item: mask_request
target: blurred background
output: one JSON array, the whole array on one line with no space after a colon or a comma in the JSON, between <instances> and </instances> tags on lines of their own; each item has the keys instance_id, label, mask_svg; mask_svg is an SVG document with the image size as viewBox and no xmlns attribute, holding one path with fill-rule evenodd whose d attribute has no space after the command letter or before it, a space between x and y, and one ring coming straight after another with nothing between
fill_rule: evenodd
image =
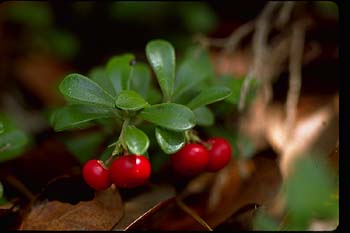
<instances>
[{"instance_id":1,"label":"blurred background","mask_svg":"<svg viewBox=\"0 0 350 233\"><path fill-rule=\"evenodd\" d=\"M87 1L70 2L8 1L0 5L0 120L9 124L16 134L15 139L19 146L8 152L0 151L0 178L5 194L1 190L2 203L20 203L21 209L51 180L64 174L78 173L82 163L104 151L104 139L94 128L77 132L55 133L49 122L50 112L65 103L57 88L60 81L69 73L75 72L87 75L95 67L104 66L109 58L114 55L129 52L135 54L137 60L146 62L145 46L148 41L159 38L167 40L174 45L177 59L183 57L188 49L194 46L201 46L207 51L217 75L230 75L234 78L241 79L247 75L252 59L252 35L242 39L240 47L232 54L221 55L225 47L224 43L234 31L244 24L255 19L262 11L267 2L249 1L201 2L108 2ZM326 1L298 2L294 9L295 19L299 15L307 16L312 22L305 34L305 60L300 98L301 114L314 112L338 95L338 10L336 4ZM216 220L212 213L205 216L219 229L250 228L242 223L248 219L229 218L234 211L234 207ZM273 92L273 102L278 104L286 102L288 87L288 71L281 71L272 86ZM256 137L256 129L250 123L255 120L249 117L250 121L240 121L245 135L255 147L247 147L250 160L259 151L260 141ZM18 216L24 216L11 209L12 212L0 212L1 226L5 228L17 228L21 220ZM202 229L193 222L181 219L168 228L179 229ZM322 153L330 154L337 174L337 146L331 145L331 150L325 148ZM330 131L331 142L338 140L338 124L336 120ZM312 229L326 229L337 225L333 220L325 225L313 225ZM279 142L269 141L269 154L284 150L271 150ZM218 114L225 113L228 105L219 105L217 109ZM228 118L232 121L238 113L236 105ZM149 226L155 229L167 229L165 225L154 224ZM270 220L262 221L259 229L265 229ZM233 192L226 186L221 193ZM271 32L271 38L281 31L276 30ZM317 141L316 145L322 145L322 141ZM334 209L325 211L333 213ZM254 115L259 116L257 109ZM162 161L151 161L156 164ZM140 228L148 228L141 224ZM247 129L244 125L251 125Z\"/></svg>"}]
</instances>

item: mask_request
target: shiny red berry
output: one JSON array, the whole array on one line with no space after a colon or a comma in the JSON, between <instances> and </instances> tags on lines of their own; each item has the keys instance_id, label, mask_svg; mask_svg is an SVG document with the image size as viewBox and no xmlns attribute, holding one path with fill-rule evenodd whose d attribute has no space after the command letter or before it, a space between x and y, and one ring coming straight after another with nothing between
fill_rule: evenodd
<instances>
[{"instance_id":1,"label":"shiny red berry","mask_svg":"<svg viewBox=\"0 0 350 233\"><path fill-rule=\"evenodd\" d=\"M231 158L232 151L230 143L225 139L223 138L211 138L206 142L210 144L209 153L209 161L206 170L212 172L218 171L219 170L226 166L229 162Z\"/></svg>"},{"instance_id":2,"label":"shiny red berry","mask_svg":"<svg viewBox=\"0 0 350 233\"><path fill-rule=\"evenodd\" d=\"M112 182L118 187L123 188L133 188L144 184L149 179L151 172L151 165L149 161L145 156L141 155L137 155L131 154L133 155L128 155L122 156L113 161L112 165L110 167L110 174Z\"/></svg>"},{"instance_id":3,"label":"shiny red berry","mask_svg":"<svg viewBox=\"0 0 350 233\"><path fill-rule=\"evenodd\" d=\"M109 172L103 165L102 161L98 160L88 160L90 161L86 162L84 166L82 171L83 177L86 183L91 187L96 190L103 190L108 188L111 184L110 175L109 177Z\"/></svg>"},{"instance_id":4,"label":"shiny red berry","mask_svg":"<svg viewBox=\"0 0 350 233\"><path fill-rule=\"evenodd\" d=\"M209 155L207 149L203 146L199 144L186 144L182 149L171 156L171 162L173 167L176 172L182 175L186 176L190 176L198 174L203 171L204 171L208 163Z\"/></svg>"}]
</instances>

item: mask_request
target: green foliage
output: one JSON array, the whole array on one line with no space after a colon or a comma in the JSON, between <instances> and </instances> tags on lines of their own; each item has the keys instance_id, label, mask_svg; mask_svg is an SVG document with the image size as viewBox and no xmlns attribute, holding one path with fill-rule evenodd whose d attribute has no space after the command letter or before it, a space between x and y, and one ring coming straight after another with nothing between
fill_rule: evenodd
<instances>
[{"instance_id":1,"label":"green foliage","mask_svg":"<svg viewBox=\"0 0 350 233\"><path fill-rule=\"evenodd\" d=\"M133 154L143 155L147 150L149 146L149 139L147 135L141 130L135 127L136 126L130 126L130 125L126 127L125 134L125 138L126 144L130 152L135 153Z\"/></svg>"},{"instance_id":2,"label":"green foliage","mask_svg":"<svg viewBox=\"0 0 350 233\"><path fill-rule=\"evenodd\" d=\"M187 130L195 126L195 117L193 113L190 109L185 106L173 103L162 103L145 108L141 113L140 111L140 117L145 120L155 124L164 128L176 131L182 131Z\"/></svg>"},{"instance_id":3,"label":"green foliage","mask_svg":"<svg viewBox=\"0 0 350 233\"><path fill-rule=\"evenodd\" d=\"M172 154L176 152L182 148L184 146L185 142L185 136L184 132L178 132L170 130L165 129L160 127L157 127L155 131L156 138L158 143L163 151L167 154Z\"/></svg>"},{"instance_id":4,"label":"green foliage","mask_svg":"<svg viewBox=\"0 0 350 233\"><path fill-rule=\"evenodd\" d=\"M51 116L50 120L53 125L55 130L58 131L77 128L86 126L87 122L98 119L103 118L113 117L114 115L106 108L101 107L97 106L91 106L79 104L75 104L73 105L68 105L61 108L54 112Z\"/></svg>"},{"instance_id":5,"label":"green foliage","mask_svg":"<svg viewBox=\"0 0 350 233\"><path fill-rule=\"evenodd\" d=\"M142 63L137 63L134 67L134 68L131 80L131 89L137 91L144 99L149 100L149 94L151 86L151 72L149 68L146 64Z\"/></svg>"},{"instance_id":6,"label":"green foliage","mask_svg":"<svg viewBox=\"0 0 350 233\"><path fill-rule=\"evenodd\" d=\"M316 161L315 156L306 155L297 161L292 173L289 175L282 188L283 193L286 202L285 217L284 223L278 227L276 220L271 217L267 213L261 212L255 217L253 223L255 230L308 230L310 224L313 219L334 219L338 218L339 212L339 204L336 198L333 198L334 194L338 192L337 181L335 176L329 169L319 153Z\"/></svg>"},{"instance_id":7,"label":"green foliage","mask_svg":"<svg viewBox=\"0 0 350 233\"><path fill-rule=\"evenodd\" d=\"M159 84L163 94L166 100L170 100L173 94L174 89L175 71L175 51L173 47L169 42L163 40L157 39L159 40L154 40L150 42L146 46L146 52L147 58L153 69L156 75Z\"/></svg>"},{"instance_id":8,"label":"green foliage","mask_svg":"<svg viewBox=\"0 0 350 233\"><path fill-rule=\"evenodd\" d=\"M199 93L201 89L207 87L207 83L214 78L214 74L208 53L199 47L192 47L187 50L183 60L182 60L177 71L175 83L175 91L173 99L177 103L185 104L192 98L193 98L195 94Z\"/></svg>"},{"instance_id":9,"label":"green foliage","mask_svg":"<svg viewBox=\"0 0 350 233\"><path fill-rule=\"evenodd\" d=\"M319 159L320 160L311 159L311 157L306 157L296 162L295 169L292 175L288 179L284 187L288 213L289 211L289 223L286 229L293 230L306 230L311 219L316 218L333 218L338 216L338 203L330 198L336 190L335 181L335 177L328 168L323 160Z\"/></svg>"},{"instance_id":10,"label":"green foliage","mask_svg":"<svg viewBox=\"0 0 350 233\"><path fill-rule=\"evenodd\" d=\"M134 111L139 110L149 105L143 98L141 95L134 91L128 90L122 90L117 96L115 103L116 107L125 110L132 110Z\"/></svg>"},{"instance_id":11,"label":"green foliage","mask_svg":"<svg viewBox=\"0 0 350 233\"><path fill-rule=\"evenodd\" d=\"M74 73L66 76L62 82L60 83L59 88L60 92L68 99L66 100L72 101L76 103L87 104L91 104L109 107L114 107L114 98L103 89L98 84L94 82L90 79L84 76L79 74Z\"/></svg>"},{"instance_id":12,"label":"green foliage","mask_svg":"<svg viewBox=\"0 0 350 233\"><path fill-rule=\"evenodd\" d=\"M0 133L1 135L4 131L4 126L2 122L0 122Z\"/></svg>"},{"instance_id":13,"label":"green foliage","mask_svg":"<svg viewBox=\"0 0 350 233\"><path fill-rule=\"evenodd\" d=\"M253 220L253 228L254 230L263 231L276 231L279 229L278 222L274 219L268 215L263 211L259 211Z\"/></svg>"},{"instance_id":14,"label":"green foliage","mask_svg":"<svg viewBox=\"0 0 350 233\"><path fill-rule=\"evenodd\" d=\"M17 128L15 124L8 118L4 115L0 113L0 122L2 122L2 132L0 135L0 162L2 162L8 160L13 159L21 155L24 151L29 143L29 136L23 131Z\"/></svg>"},{"instance_id":15,"label":"green foliage","mask_svg":"<svg viewBox=\"0 0 350 233\"><path fill-rule=\"evenodd\" d=\"M52 23L53 20L52 13L47 3L38 2L34 2L28 1L30 2L22 2L19 4L17 3L8 5L7 12L6 12L9 19L16 22L27 25L33 28L38 28L49 27Z\"/></svg>"},{"instance_id":16,"label":"green foliage","mask_svg":"<svg viewBox=\"0 0 350 233\"><path fill-rule=\"evenodd\" d=\"M213 74L208 54L198 48L189 50L184 61L180 64L179 73L175 78L175 52L173 46L167 41L158 39L149 42L146 46L146 52L147 58L156 76L161 92L151 84L151 69L145 64L135 62L133 54L123 54L110 58L105 67L96 67L89 72L89 78L77 73L67 75L59 85L59 90L66 98L69 104L55 111L51 116L51 121L56 131L88 127L93 121L101 123L107 122L106 128L116 127L108 123L108 119L114 119L123 124L123 128L120 132L120 136L111 144L115 149L107 149L102 156L106 160L106 152L115 155L121 153L126 149L132 153L147 155L147 151L151 143L149 138L157 142L164 153L169 154L176 152L185 145L185 132L196 125L209 126L214 123L214 116L211 110L204 106L227 98L231 93L231 89L215 85L209 88L209 80ZM174 93L183 102L185 94L195 97L188 104L194 111L182 104L170 102ZM153 128L144 132L141 128L145 122L151 123ZM207 87L204 91L192 90L202 85ZM193 75L195 85L186 78L187 75ZM79 151L79 142L75 151ZM193 59L195 55L199 59ZM82 161L88 157L79 159Z\"/></svg>"},{"instance_id":17,"label":"green foliage","mask_svg":"<svg viewBox=\"0 0 350 233\"><path fill-rule=\"evenodd\" d=\"M106 69L106 73L111 82L115 92L117 94L122 90L129 90L130 88L130 79L133 71L131 63L135 58L133 54L122 54L124 55L115 56L110 59L107 64Z\"/></svg>"},{"instance_id":18,"label":"green foliage","mask_svg":"<svg viewBox=\"0 0 350 233\"><path fill-rule=\"evenodd\" d=\"M197 108L193 111L195 115L197 125L202 126L210 126L214 124L215 119L214 115L210 109L211 108L205 107L207 106L204 106Z\"/></svg>"},{"instance_id":19,"label":"green foliage","mask_svg":"<svg viewBox=\"0 0 350 233\"><path fill-rule=\"evenodd\" d=\"M203 2L185 2L187 3L182 3L182 4L179 8L181 19L183 23L184 27L185 25L189 32L198 32L207 33L214 29L217 23L217 19L215 14L207 4Z\"/></svg>"},{"instance_id":20,"label":"green foliage","mask_svg":"<svg viewBox=\"0 0 350 233\"><path fill-rule=\"evenodd\" d=\"M231 95L231 91L230 89L226 87L221 86L219 87L210 87L203 90L196 97L190 101L187 105L189 108L194 109L222 100L230 96Z\"/></svg>"}]
</instances>

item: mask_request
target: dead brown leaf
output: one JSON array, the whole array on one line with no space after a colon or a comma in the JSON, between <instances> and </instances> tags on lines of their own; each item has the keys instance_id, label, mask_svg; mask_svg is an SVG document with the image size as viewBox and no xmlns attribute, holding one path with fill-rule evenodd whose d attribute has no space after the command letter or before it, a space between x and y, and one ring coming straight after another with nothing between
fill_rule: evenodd
<instances>
[{"instance_id":1,"label":"dead brown leaf","mask_svg":"<svg viewBox=\"0 0 350 233\"><path fill-rule=\"evenodd\" d=\"M20 227L21 230L111 230L116 223L120 220L123 215L123 204L118 190L113 186L105 191L97 192L94 200L88 201L82 201L75 205L70 204L57 201L50 201L46 200L33 207L29 214Z\"/></svg>"},{"instance_id":2,"label":"dead brown leaf","mask_svg":"<svg viewBox=\"0 0 350 233\"><path fill-rule=\"evenodd\" d=\"M228 172L222 173L230 177L225 178L220 188L213 191L220 194L217 201L215 208L208 210L209 200L212 194L210 188L200 193L190 194L182 200L187 206L205 221L212 229L229 219L243 207L252 204L268 206L275 196L280 186L281 181L281 177L275 157L270 156L271 150L265 153L255 156L252 161L254 168L251 172L250 176L244 179L240 178L239 168L237 163L233 163ZM177 205L174 200L153 213L145 217L142 221L143 223L139 224L132 229L135 230L207 230ZM242 218L247 219L251 219L251 210L246 216L241 214L230 220L242 223Z\"/></svg>"}]
</instances>

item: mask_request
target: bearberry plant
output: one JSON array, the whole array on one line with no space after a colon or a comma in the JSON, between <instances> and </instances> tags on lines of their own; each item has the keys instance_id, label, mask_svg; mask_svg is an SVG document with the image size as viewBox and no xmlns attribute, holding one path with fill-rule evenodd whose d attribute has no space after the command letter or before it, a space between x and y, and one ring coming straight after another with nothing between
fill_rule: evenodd
<instances>
[{"instance_id":1,"label":"bearberry plant","mask_svg":"<svg viewBox=\"0 0 350 233\"><path fill-rule=\"evenodd\" d=\"M201 139L193 128L197 125L212 125L214 121L214 115L206 105L225 99L231 95L231 89L224 86L217 85L213 78L213 74L207 71L211 68L203 65L203 58L199 50L194 51L197 55L196 59L188 59L183 61L176 73L175 51L172 45L167 41L158 39L149 42L146 46L146 53L147 59L155 74L161 93L156 89L150 87L151 76L149 67L145 64L136 61L134 55L128 53L112 57L107 63L106 67L92 70L90 78L80 74L74 73L67 75L59 85L59 89L68 101L67 105L55 111L50 119L56 131L85 127L93 121L102 122L107 119L111 119L116 122L115 127L120 127L119 133L109 147L114 149L102 160L90 160L84 165L83 172L84 178L89 185L97 190L105 189L112 183L121 188L132 188L146 183L152 171L149 157L156 156L147 153L152 139L156 141L160 149L166 154L171 155L174 171L184 175L195 175L204 171L217 171L223 167L229 162L231 155L231 149L229 143L224 139L212 139L206 142ZM154 126L152 134L142 130L142 126L150 124Z\"/></svg>"}]
</instances>

